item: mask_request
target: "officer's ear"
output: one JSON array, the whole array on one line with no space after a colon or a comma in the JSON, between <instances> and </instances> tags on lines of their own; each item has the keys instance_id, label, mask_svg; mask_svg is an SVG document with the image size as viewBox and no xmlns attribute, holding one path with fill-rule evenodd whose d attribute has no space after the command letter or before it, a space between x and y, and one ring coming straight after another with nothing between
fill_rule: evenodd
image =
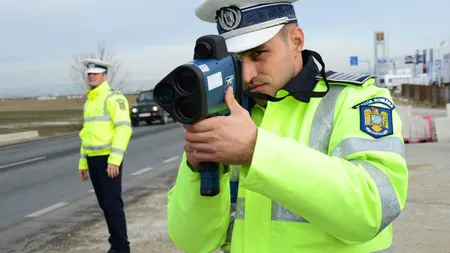
<instances>
[{"instance_id":1,"label":"officer's ear","mask_svg":"<svg viewBox=\"0 0 450 253\"><path fill-rule=\"evenodd\" d=\"M292 28L290 29L289 36L290 43L292 44L292 48L294 56L298 56L302 54L301 53L304 47L304 34L302 29L295 24L292 24Z\"/></svg>"}]
</instances>

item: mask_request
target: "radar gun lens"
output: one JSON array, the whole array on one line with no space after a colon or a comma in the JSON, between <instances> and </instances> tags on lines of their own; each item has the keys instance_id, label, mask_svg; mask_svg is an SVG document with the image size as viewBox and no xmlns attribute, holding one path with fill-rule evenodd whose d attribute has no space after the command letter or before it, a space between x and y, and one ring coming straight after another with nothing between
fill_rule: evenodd
<instances>
[{"instance_id":1,"label":"radar gun lens","mask_svg":"<svg viewBox=\"0 0 450 253\"><path fill-rule=\"evenodd\" d=\"M183 98L178 101L175 106L176 106L176 109L182 118L184 118L188 120L190 120L196 117L197 114L196 105L195 101L193 101L188 98Z\"/></svg>"},{"instance_id":2,"label":"radar gun lens","mask_svg":"<svg viewBox=\"0 0 450 253\"><path fill-rule=\"evenodd\" d=\"M173 101L175 94L173 87L167 84L163 84L156 87L154 92L155 96L155 99L162 103L163 104L169 104Z\"/></svg>"},{"instance_id":3,"label":"radar gun lens","mask_svg":"<svg viewBox=\"0 0 450 253\"><path fill-rule=\"evenodd\" d=\"M194 71L188 70L182 70L177 77L177 84L179 89L183 92L187 94L189 94L196 90L197 85L199 82L197 76Z\"/></svg>"}]
</instances>

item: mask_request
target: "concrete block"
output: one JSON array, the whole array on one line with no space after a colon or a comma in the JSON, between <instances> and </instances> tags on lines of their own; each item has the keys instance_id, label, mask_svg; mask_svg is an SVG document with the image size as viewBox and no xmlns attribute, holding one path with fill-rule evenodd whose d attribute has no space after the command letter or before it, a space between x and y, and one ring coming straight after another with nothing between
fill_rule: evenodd
<instances>
[{"instance_id":1,"label":"concrete block","mask_svg":"<svg viewBox=\"0 0 450 253\"><path fill-rule=\"evenodd\" d=\"M0 135L0 144L18 141L23 140L31 139L39 137L39 132L35 130L33 131L28 131L16 133L8 134L4 134Z\"/></svg>"},{"instance_id":2,"label":"concrete block","mask_svg":"<svg viewBox=\"0 0 450 253\"><path fill-rule=\"evenodd\" d=\"M450 117L445 117L443 118L435 118L435 122L436 136L438 142L450 142Z\"/></svg>"}]
</instances>

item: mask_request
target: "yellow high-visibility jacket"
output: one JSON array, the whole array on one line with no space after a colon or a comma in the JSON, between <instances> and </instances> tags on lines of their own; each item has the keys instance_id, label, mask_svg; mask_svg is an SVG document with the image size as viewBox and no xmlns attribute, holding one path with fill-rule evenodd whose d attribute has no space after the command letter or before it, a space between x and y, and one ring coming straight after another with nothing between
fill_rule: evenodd
<instances>
[{"instance_id":1,"label":"yellow high-visibility jacket","mask_svg":"<svg viewBox=\"0 0 450 253\"><path fill-rule=\"evenodd\" d=\"M109 155L108 162L110 164L118 166L122 163L124 154L126 150L132 134L132 129L130 119L129 105L125 96L119 91L113 90L106 81L93 89L89 88L87 92L87 99L84 106L84 118L83 127L79 134L81 141L81 146L80 150L81 156L79 162L79 170L84 170L88 169L86 157L90 156Z\"/></svg>"},{"instance_id":2,"label":"yellow high-visibility jacket","mask_svg":"<svg viewBox=\"0 0 450 253\"><path fill-rule=\"evenodd\" d=\"M391 253L393 236L392 223L405 206L408 184L408 174L402 134L402 122L393 104L388 90L376 87L372 78L358 85L330 80L331 89L324 98L312 98L309 103L302 103L290 96L279 102L268 102L266 108L256 106L252 108L251 115L258 128L257 139L251 166L222 166L224 172L221 176L221 193L213 197L200 196L200 174L190 169L183 154L175 186L168 193L168 232L174 243L187 253L208 253L221 248L232 253ZM239 183L236 203L230 201L230 181ZM319 79L314 91L322 91L326 89L324 81ZM289 93L281 89L276 96L281 98Z\"/></svg>"}]
</instances>

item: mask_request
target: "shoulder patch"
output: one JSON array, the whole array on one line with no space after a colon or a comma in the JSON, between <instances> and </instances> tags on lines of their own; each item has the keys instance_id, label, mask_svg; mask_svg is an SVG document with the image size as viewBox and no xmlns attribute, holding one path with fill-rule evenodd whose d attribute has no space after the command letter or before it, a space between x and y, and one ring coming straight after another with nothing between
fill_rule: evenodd
<instances>
[{"instance_id":1,"label":"shoulder patch","mask_svg":"<svg viewBox=\"0 0 450 253\"><path fill-rule=\"evenodd\" d=\"M124 111L126 109L125 102L123 99L120 98L115 100L118 102L120 110Z\"/></svg>"},{"instance_id":2,"label":"shoulder patch","mask_svg":"<svg viewBox=\"0 0 450 253\"><path fill-rule=\"evenodd\" d=\"M388 136L393 134L393 128L392 111L390 108L386 108L377 106L369 105L359 105L360 115L360 130L376 139L383 137Z\"/></svg>"},{"instance_id":3,"label":"shoulder patch","mask_svg":"<svg viewBox=\"0 0 450 253\"><path fill-rule=\"evenodd\" d=\"M376 76L371 75L355 74L339 72L332 71L328 71L326 74L326 79L331 82L338 83L344 83L349 84L362 85L368 80L372 78L376 78ZM323 80L322 76L320 75L319 75L315 78Z\"/></svg>"},{"instance_id":4,"label":"shoulder patch","mask_svg":"<svg viewBox=\"0 0 450 253\"><path fill-rule=\"evenodd\" d=\"M377 139L383 137L388 136L393 134L393 126L392 111L395 107L394 103L385 97L375 97L359 103L352 107L354 109L359 109L360 119L360 130L365 133ZM384 105L386 107L378 106L380 105Z\"/></svg>"}]
</instances>

